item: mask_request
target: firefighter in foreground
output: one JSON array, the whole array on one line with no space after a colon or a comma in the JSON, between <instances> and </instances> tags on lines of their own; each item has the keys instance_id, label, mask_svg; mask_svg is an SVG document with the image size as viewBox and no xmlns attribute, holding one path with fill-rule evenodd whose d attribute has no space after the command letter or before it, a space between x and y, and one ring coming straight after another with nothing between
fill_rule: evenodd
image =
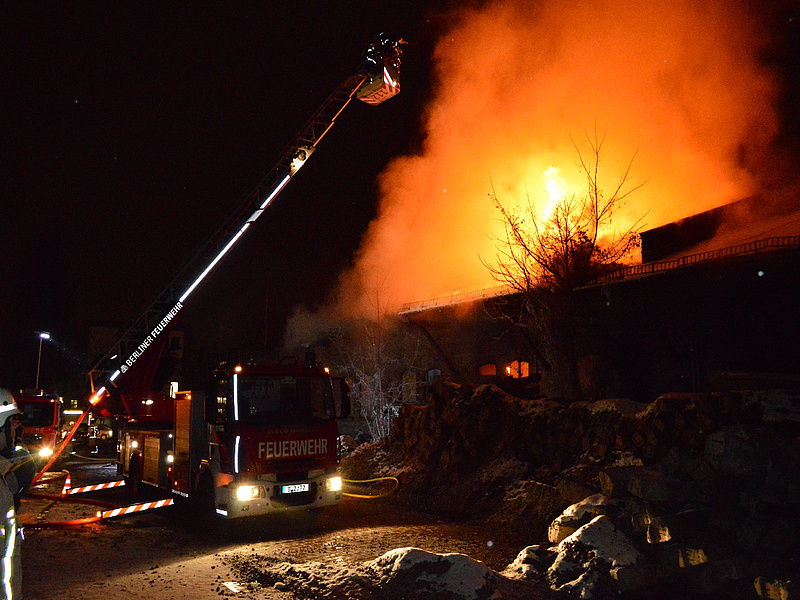
<instances>
[{"instance_id":1,"label":"firefighter in foreground","mask_svg":"<svg viewBox=\"0 0 800 600\"><path fill-rule=\"evenodd\" d=\"M12 396L7 390L0 388L0 537L2 541L2 560L0 566L2 597L8 600L21 598L21 551L20 544L22 536L17 523L14 496L19 487L14 471L27 459L12 459L20 424L19 417L21 413Z\"/></svg>"}]
</instances>

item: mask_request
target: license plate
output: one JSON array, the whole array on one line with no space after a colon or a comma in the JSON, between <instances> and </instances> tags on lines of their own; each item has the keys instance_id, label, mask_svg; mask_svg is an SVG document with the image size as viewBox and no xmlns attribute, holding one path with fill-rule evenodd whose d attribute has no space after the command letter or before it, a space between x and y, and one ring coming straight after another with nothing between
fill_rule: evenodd
<instances>
[{"instance_id":1,"label":"license plate","mask_svg":"<svg viewBox=\"0 0 800 600\"><path fill-rule=\"evenodd\" d=\"M283 485L281 488L281 493L286 494L305 492L308 492L310 488L308 483L303 483L301 484Z\"/></svg>"}]
</instances>

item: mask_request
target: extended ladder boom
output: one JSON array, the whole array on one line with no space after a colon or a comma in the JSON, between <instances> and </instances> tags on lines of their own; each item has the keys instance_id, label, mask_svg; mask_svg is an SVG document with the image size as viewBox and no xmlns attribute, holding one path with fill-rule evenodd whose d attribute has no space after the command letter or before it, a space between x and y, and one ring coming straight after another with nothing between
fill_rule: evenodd
<instances>
[{"instance_id":1,"label":"extended ladder boom","mask_svg":"<svg viewBox=\"0 0 800 600\"><path fill-rule=\"evenodd\" d=\"M369 104L377 104L399 92L400 41L392 43L381 36L367 51L365 63L360 73L347 79L331 94L291 143L287 145L273 168L188 261L173 279L155 298L141 315L111 343L92 369L92 374L104 373L108 375L103 386L95 390L93 380L90 404L97 404L108 392L108 385L113 385L146 353L162 346L163 334L171 329L171 324L191 294L196 291L247 230L260 216L302 166L354 96Z\"/></svg>"}]
</instances>

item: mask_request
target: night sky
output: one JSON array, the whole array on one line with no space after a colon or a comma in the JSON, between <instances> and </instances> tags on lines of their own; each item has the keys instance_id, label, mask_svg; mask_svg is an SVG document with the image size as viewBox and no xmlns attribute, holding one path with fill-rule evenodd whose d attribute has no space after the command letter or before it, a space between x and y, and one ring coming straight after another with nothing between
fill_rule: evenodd
<instances>
[{"instance_id":1,"label":"night sky","mask_svg":"<svg viewBox=\"0 0 800 600\"><path fill-rule=\"evenodd\" d=\"M94 363L85 352L88 323L124 324L135 318L238 203L272 167L282 150L334 89L357 70L363 51L378 32L408 40L401 95L377 108L354 101L339 118L309 162L184 310L177 326L186 330L194 354L233 349L262 349L279 344L284 320L297 303L320 304L341 270L347 267L375 210L375 177L391 157L414 150L428 83L425 77L434 27L422 2L345 1L340 2L20 3L2 8L2 201L0 210L3 298L0 308L0 386L13 389L34 387L39 331L51 331L54 341L44 343L40 384L45 390Z\"/></svg>"}]
</instances>

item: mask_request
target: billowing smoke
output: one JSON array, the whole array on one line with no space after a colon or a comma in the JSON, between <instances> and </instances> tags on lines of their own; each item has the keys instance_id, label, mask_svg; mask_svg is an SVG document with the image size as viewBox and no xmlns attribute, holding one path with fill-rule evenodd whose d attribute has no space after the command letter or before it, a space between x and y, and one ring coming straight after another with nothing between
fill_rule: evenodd
<instances>
[{"instance_id":1,"label":"billowing smoke","mask_svg":"<svg viewBox=\"0 0 800 600\"><path fill-rule=\"evenodd\" d=\"M543 175L554 166L567 193L581 193L586 185L578 170L576 148L589 157L588 138L606 138L600 158L600 184L613 189L634 155L631 182L646 184L631 197L620 219L621 228L641 216L649 228L747 196L757 185L754 175L779 127L774 106L778 92L770 73L757 59L765 41L752 13L734 0L676 0L670 3L647 0L499 0L457 10L435 48L434 96L425 114L425 141L421 154L396 158L380 176L380 211L363 240L354 269L343 278L339 307L363 313L397 309L401 304L495 284L481 260L493 260L502 227L488 194L495 192L503 204L512 205L530 196L543 209L548 200Z\"/></svg>"}]
</instances>

